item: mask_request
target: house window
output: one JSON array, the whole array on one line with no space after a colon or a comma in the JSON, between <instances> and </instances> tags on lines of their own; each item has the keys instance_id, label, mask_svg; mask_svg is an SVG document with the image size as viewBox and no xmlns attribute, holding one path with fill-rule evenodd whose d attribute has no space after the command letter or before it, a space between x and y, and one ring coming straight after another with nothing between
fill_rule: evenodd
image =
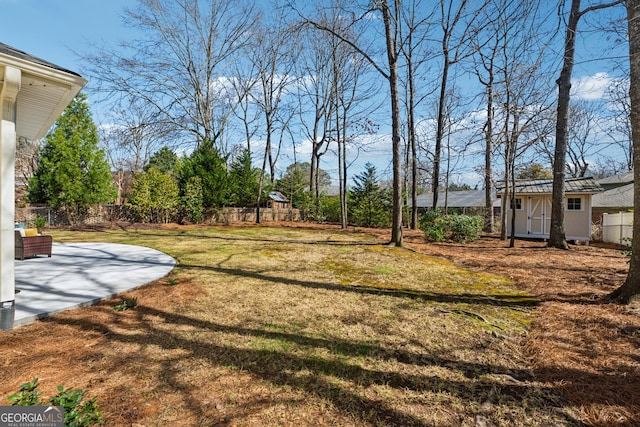
<instances>
[{"instance_id":1,"label":"house window","mask_svg":"<svg viewBox=\"0 0 640 427\"><path fill-rule=\"evenodd\" d=\"M522 199L520 198L516 198L514 199L510 199L510 209L513 210L522 210Z\"/></svg>"},{"instance_id":2,"label":"house window","mask_svg":"<svg viewBox=\"0 0 640 427\"><path fill-rule=\"evenodd\" d=\"M581 202L581 198L571 198L571 197L567 199L567 210L579 211L582 210Z\"/></svg>"}]
</instances>

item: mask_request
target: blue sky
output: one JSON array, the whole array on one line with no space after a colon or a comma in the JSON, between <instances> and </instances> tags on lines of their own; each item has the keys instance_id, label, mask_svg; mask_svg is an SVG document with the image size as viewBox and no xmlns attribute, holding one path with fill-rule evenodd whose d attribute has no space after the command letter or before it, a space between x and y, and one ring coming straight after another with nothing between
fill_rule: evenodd
<instances>
[{"instance_id":1,"label":"blue sky","mask_svg":"<svg viewBox=\"0 0 640 427\"><path fill-rule=\"evenodd\" d=\"M137 0L0 0L0 11L5 19L0 27L0 41L60 66L82 74L83 68L81 59L73 52L84 53L88 52L92 44L113 46L122 40L132 38L132 31L122 26L121 15L126 7L136 7ZM611 34L604 36L598 32L586 32L580 35L577 52L580 57L574 71L574 87L577 97L596 99L601 96L604 87L609 83L613 66L611 58L602 61L603 57L610 56ZM388 171L390 156L382 155L388 153L387 148L362 157L360 163L371 160L378 164L378 170L384 174ZM95 110L96 105L91 105L94 109L94 117L100 117L100 112ZM472 178L462 178L462 181L472 183ZM618 8L617 14L625 10ZM625 52L623 48L620 55L624 56ZM588 22L581 23L581 29Z\"/></svg>"},{"instance_id":2,"label":"blue sky","mask_svg":"<svg viewBox=\"0 0 640 427\"><path fill-rule=\"evenodd\" d=\"M0 29L0 41L13 47L73 71L80 72L82 67L79 59L73 52L85 52L92 43L103 43L112 44L122 39L125 30L121 25L120 15L125 6L136 4L131 0L0 0L0 9L4 19Z\"/></svg>"}]
</instances>

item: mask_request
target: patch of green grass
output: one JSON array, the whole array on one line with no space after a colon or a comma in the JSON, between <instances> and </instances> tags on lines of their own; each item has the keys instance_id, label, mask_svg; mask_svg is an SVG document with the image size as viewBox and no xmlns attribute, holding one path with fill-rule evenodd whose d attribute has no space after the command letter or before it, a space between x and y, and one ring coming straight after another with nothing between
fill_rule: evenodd
<instances>
[{"instance_id":1,"label":"patch of green grass","mask_svg":"<svg viewBox=\"0 0 640 427\"><path fill-rule=\"evenodd\" d=\"M396 273L398 271L394 268L388 267L377 267L372 270L372 271L377 274L384 275L392 275Z\"/></svg>"}]
</instances>

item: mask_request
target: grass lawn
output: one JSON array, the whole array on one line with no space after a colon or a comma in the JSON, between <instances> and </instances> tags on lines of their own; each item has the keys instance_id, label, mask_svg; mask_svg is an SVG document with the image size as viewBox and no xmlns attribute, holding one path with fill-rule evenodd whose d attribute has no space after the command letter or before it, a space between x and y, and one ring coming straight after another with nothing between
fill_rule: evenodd
<instances>
[{"instance_id":1,"label":"grass lawn","mask_svg":"<svg viewBox=\"0 0 640 427\"><path fill-rule=\"evenodd\" d=\"M450 263L407 250L382 245L364 234L256 226L149 230L110 230L97 232L53 231L55 241L97 241L149 246L173 256L179 264L168 277L95 306L63 313L44 321L1 334L0 362L4 367L0 391L4 397L18 390L19 385L38 376L45 396L52 394L58 384L88 390L104 411L106 425L178 425L281 426L320 425L369 426L509 426L576 425L571 408L534 380L522 352L521 340L525 337L537 300L519 290L506 278L465 270ZM135 308L118 312L112 307L133 296L138 299Z\"/></svg>"}]
</instances>

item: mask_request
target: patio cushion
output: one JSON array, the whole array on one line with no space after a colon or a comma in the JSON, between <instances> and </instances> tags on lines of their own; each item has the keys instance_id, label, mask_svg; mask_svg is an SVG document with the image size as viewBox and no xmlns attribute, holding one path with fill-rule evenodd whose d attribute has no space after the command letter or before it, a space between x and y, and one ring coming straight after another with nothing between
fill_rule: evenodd
<instances>
[{"instance_id":1,"label":"patio cushion","mask_svg":"<svg viewBox=\"0 0 640 427\"><path fill-rule=\"evenodd\" d=\"M38 230L34 228L27 228L29 229L25 229L25 237L39 236L38 235Z\"/></svg>"}]
</instances>

